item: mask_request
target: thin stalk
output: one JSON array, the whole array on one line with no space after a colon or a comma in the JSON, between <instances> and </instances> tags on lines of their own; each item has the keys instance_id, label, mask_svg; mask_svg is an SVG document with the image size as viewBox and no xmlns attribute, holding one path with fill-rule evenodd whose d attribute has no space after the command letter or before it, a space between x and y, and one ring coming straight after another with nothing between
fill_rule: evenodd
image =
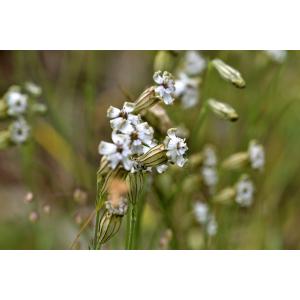
<instances>
[{"instance_id":1,"label":"thin stalk","mask_svg":"<svg viewBox=\"0 0 300 300\"><path fill-rule=\"evenodd\" d=\"M126 249L129 250L135 249L136 243L136 236L137 230L136 232L137 218L137 206L136 204L132 204L131 207L129 214L129 221L127 225L127 234Z\"/></svg>"}]
</instances>

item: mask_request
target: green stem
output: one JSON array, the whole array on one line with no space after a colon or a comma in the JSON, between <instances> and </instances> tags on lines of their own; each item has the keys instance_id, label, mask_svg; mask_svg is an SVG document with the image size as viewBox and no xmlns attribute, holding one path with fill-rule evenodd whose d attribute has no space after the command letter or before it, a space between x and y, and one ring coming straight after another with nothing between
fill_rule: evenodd
<instances>
[{"instance_id":1,"label":"green stem","mask_svg":"<svg viewBox=\"0 0 300 300\"><path fill-rule=\"evenodd\" d=\"M127 233L126 249L129 250L135 249L136 245L136 241L137 229L136 231L137 225L137 205L132 203L129 215L129 221L127 227Z\"/></svg>"},{"instance_id":2,"label":"green stem","mask_svg":"<svg viewBox=\"0 0 300 300\"><path fill-rule=\"evenodd\" d=\"M94 250L97 250L97 241L98 231L100 219L100 211L98 210L96 214L96 221L94 234L93 247Z\"/></svg>"}]
</instances>

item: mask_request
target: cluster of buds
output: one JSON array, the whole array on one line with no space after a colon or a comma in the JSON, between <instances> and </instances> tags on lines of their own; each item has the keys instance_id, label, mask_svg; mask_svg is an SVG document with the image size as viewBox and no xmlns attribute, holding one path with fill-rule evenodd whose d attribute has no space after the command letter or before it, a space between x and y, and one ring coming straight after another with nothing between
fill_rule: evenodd
<instances>
[{"instance_id":1,"label":"cluster of buds","mask_svg":"<svg viewBox=\"0 0 300 300\"><path fill-rule=\"evenodd\" d=\"M158 71L154 74L153 79L156 84L145 90L135 102L125 102L121 109L112 106L108 108L107 116L110 120L112 143L101 141L98 148L102 158L98 174L98 185L101 189L98 193L99 202L105 192L109 188L111 181L116 179L129 181L128 193L122 193L122 196L118 195L108 199L105 203L105 210L100 222L98 233L107 232L103 228L110 228L114 223L114 228L119 228L120 219L126 214L128 205L127 198L133 204L143 183L140 179L143 174L147 172L152 172L155 168L158 173L163 173L168 168L169 164L174 164L182 168L186 162L185 154L188 149L185 139L177 136L177 130L174 128L168 128L166 137L160 141L156 138L157 134L151 125L143 119L143 115L154 106L160 103L168 105L173 104L175 97L175 82L173 76L167 71ZM97 244L101 244L108 240L106 234L104 239L100 234ZM109 237L115 234L115 230L113 230Z\"/></svg>"},{"instance_id":2,"label":"cluster of buds","mask_svg":"<svg viewBox=\"0 0 300 300\"><path fill-rule=\"evenodd\" d=\"M26 82L23 86L11 86L8 90L0 100L0 120L10 122L6 129L2 130L0 133L0 149L3 149L13 145L17 145L25 143L29 139L31 129L28 123L27 119L31 114L38 113L44 113L46 109L45 105L37 102L37 100L40 96L42 92L40 87L30 82Z\"/></svg>"}]
</instances>

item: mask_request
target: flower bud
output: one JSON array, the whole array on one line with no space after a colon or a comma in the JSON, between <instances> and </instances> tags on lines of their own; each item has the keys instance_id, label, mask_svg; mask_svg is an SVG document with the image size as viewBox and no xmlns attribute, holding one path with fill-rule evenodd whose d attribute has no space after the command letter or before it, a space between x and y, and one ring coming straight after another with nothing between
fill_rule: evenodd
<instances>
[{"instance_id":1,"label":"flower bud","mask_svg":"<svg viewBox=\"0 0 300 300\"><path fill-rule=\"evenodd\" d=\"M86 204L87 200L87 192L86 192L83 190L79 188L76 188L73 193L73 197L74 201L80 205L82 205Z\"/></svg>"},{"instance_id":2,"label":"flower bud","mask_svg":"<svg viewBox=\"0 0 300 300\"><path fill-rule=\"evenodd\" d=\"M32 192L28 192L25 196L24 199L24 201L27 205L27 203L31 203L33 200L34 196Z\"/></svg>"},{"instance_id":3,"label":"flower bud","mask_svg":"<svg viewBox=\"0 0 300 300\"><path fill-rule=\"evenodd\" d=\"M42 209L43 211L46 215L50 215L51 211L51 207L50 204L44 204Z\"/></svg>"},{"instance_id":4,"label":"flower bud","mask_svg":"<svg viewBox=\"0 0 300 300\"><path fill-rule=\"evenodd\" d=\"M222 78L230 82L234 85L239 88L244 88L246 85L244 80L241 75L239 71L236 70L230 66L224 63L222 60L218 59L214 59L212 62L212 64L216 69Z\"/></svg>"},{"instance_id":5,"label":"flower bud","mask_svg":"<svg viewBox=\"0 0 300 300\"><path fill-rule=\"evenodd\" d=\"M145 111L149 109L160 101L161 99L157 96L156 95L154 86L152 86L144 91L135 102L135 108L133 112L135 114L137 114L143 111Z\"/></svg>"},{"instance_id":6,"label":"flower bud","mask_svg":"<svg viewBox=\"0 0 300 300\"><path fill-rule=\"evenodd\" d=\"M214 198L214 202L222 203L223 204L227 204L231 202L231 201L235 196L236 192L234 188L232 187L227 187L219 192Z\"/></svg>"},{"instance_id":7,"label":"flower bud","mask_svg":"<svg viewBox=\"0 0 300 300\"><path fill-rule=\"evenodd\" d=\"M47 106L42 103L35 103L33 104L32 104L31 108L30 108L33 113L41 114L42 115L46 113L47 111Z\"/></svg>"},{"instance_id":8,"label":"flower bud","mask_svg":"<svg viewBox=\"0 0 300 300\"><path fill-rule=\"evenodd\" d=\"M169 51L161 50L163 51L158 51L158 52L155 57L154 64L154 71L161 70L165 70L171 72L173 69L176 63L176 53Z\"/></svg>"},{"instance_id":9,"label":"flower bud","mask_svg":"<svg viewBox=\"0 0 300 300\"><path fill-rule=\"evenodd\" d=\"M240 152L232 155L223 161L222 166L222 167L226 169L233 170L240 169L246 166L249 162L249 154L246 152Z\"/></svg>"},{"instance_id":10,"label":"flower bud","mask_svg":"<svg viewBox=\"0 0 300 300\"><path fill-rule=\"evenodd\" d=\"M152 148L147 152L136 159L137 164L142 168L145 169L149 167L155 167L165 163L169 160L166 154L167 152L164 145L160 144Z\"/></svg>"},{"instance_id":11,"label":"flower bud","mask_svg":"<svg viewBox=\"0 0 300 300\"><path fill-rule=\"evenodd\" d=\"M28 218L30 222L35 223L38 221L39 217L39 216L38 212L34 211L30 212L30 213Z\"/></svg>"},{"instance_id":12,"label":"flower bud","mask_svg":"<svg viewBox=\"0 0 300 300\"><path fill-rule=\"evenodd\" d=\"M218 101L213 99L209 99L208 102L208 104L211 110L222 119L228 120L233 122L238 120L238 115L234 109L234 108L229 105L229 104Z\"/></svg>"}]
</instances>

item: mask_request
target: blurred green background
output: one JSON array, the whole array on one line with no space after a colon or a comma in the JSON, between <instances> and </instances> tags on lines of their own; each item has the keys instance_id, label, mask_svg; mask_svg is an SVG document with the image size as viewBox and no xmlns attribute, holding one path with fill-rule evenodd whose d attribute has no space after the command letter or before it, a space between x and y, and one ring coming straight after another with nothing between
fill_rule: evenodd
<instances>
[{"instance_id":1,"label":"blurred green background","mask_svg":"<svg viewBox=\"0 0 300 300\"><path fill-rule=\"evenodd\" d=\"M67 249L79 230L81 223L93 209L95 194L95 177L100 157L96 149L101 140L110 140L110 126L105 114L109 105L120 107L125 100L133 100L147 87L152 85L153 63L157 51L0 51L0 95L4 94L10 85L33 81L43 88L43 101L48 107L48 114L44 117L37 117L34 121L34 139L26 145L0 151L0 249ZM249 140L255 138L265 146L266 156L266 166L264 172L256 178L256 192L254 205L247 210L236 207L215 206L219 230L208 248L215 249L300 249L300 234L297 229L300 224L300 165L299 158L300 140L299 136L300 112L300 51L289 51L286 60L282 63L275 62L262 51L201 51L202 55L208 59L219 58L238 69L246 80L247 86L244 90L237 89L221 79L216 72L211 72L209 80L205 84L205 97L213 97L229 103L238 111L241 120L233 124L216 119L212 114L208 115L199 140L190 147L190 153L195 153L208 143L215 144L220 161L232 153L245 150ZM193 196L188 196L183 187L177 198L161 206L150 191L146 191L146 201L143 213L139 249L159 249L161 238L169 227L177 238L174 249L201 249L202 245L201 227L195 222L192 211ZM183 125L190 131L201 108L201 101L195 108L184 110L178 103L167 110L175 124ZM159 182L166 194L176 181L176 172L171 172L167 175L162 175ZM124 249L124 234L126 221L120 232L106 247L110 249ZM237 174L228 173L220 178L222 187L232 183ZM79 248L86 249L91 232L89 228L81 237ZM40 217L36 223L29 222L28 215L33 211L37 211ZM24 196L31 191L35 197L31 204L24 203ZM74 199L75 190L80 189L84 195L82 201ZM44 213L43 205L51 205L51 214Z\"/></svg>"}]
</instances>

